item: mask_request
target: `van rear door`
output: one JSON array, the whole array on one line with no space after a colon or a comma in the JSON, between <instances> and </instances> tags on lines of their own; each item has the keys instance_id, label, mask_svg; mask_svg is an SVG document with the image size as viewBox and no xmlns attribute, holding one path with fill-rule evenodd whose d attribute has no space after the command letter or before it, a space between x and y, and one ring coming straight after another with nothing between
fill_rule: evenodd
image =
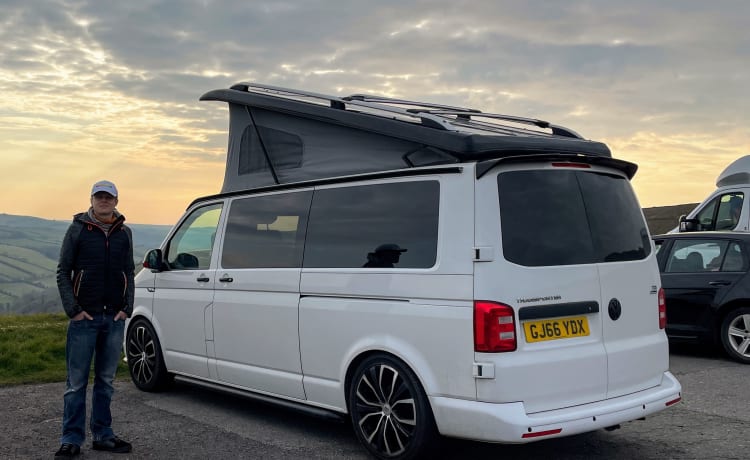
<instances>
[{"instance_id":1,"label":"van rear door","mask_svg":"<svg viewBox=\"0 0 750 460\"><path fill-rule=\"evenodd\" d=\"M661 285L658 265L642 211L628 180L620 175L592 171L578 175L592 240L596 251L594 255L600 278L603 334L608 364L608 379L607 398L616 397L659 385L664 372L668 370L669 363L667 339L663 329L659 329L658 292Z\"/></svg>"},{"instance_id":2,"label":"van rear door","mask_svg":"<svg viewBox=\"0 0 750 460\"><path fill-rule=\"evenodd\" d=\"M658 328L657 296L659 275L642 213L626 177L618 171L584 164L536 162L502 167L484 175L477 181L476 246L499 247L492 261L475 263L475 298L507 305L515 310L517 350L503 353L476 353L476 361L494 363L496 379L477 379L477 399L495 402L523 400L529 413L592 402L657 384L667 366L663 358L667 350L665 335Z\"/></svg>"}]
</instances>

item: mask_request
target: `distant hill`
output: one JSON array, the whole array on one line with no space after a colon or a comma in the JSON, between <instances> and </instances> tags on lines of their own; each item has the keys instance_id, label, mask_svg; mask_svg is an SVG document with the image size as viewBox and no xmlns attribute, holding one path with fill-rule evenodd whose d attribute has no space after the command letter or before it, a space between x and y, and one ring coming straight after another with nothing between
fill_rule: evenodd
<instances>
[{"instance_id":1,"label":"distant hill","mask_svg":"<svg viewBox=\"0 0 750 460\"><path fill-rule=\"evenodd\" d=\"M61 307L55 279L55 274L62 238L70 222L66 221L47 220L35 217L0 214L0 313L11 313L20 314L61 311ZM651 234L655 235L667 232L676 226L680 215L686 214L696 206L696 203L671 206L643 208ZM134 255L137 270L146 251L159 246L169 231L170 226L160 225L128 224L133 229L134 247Z\"/></svg>"},{"instance_id":2,"label":"distant hill","mask_svg":"<svg viewBox=\"0 0 750 460\"><path fill-rule=\"evenodd\" d=\"M651 235L657 235L667 233L678 225L680 215L686 215L696 207L700 203L693 203L691 204L686 204L658 207L644 208L643 210Z\"/></svg>"},{"instance_id":3,"label":"distant hill","mask_svg":"<svg viewBox=\"0 0 750 460\"><path fill-rule=\"evenodd\" d=\"M71 221L48 220L34 217L0 214L0 313L21 313L60 312L61 308L55 279L55 275L62 239ZM128 224L133 231L134 247L134 258L138 266L147 250L159 246L171 227L160 225Z\"/></svg>"}]
</instances>

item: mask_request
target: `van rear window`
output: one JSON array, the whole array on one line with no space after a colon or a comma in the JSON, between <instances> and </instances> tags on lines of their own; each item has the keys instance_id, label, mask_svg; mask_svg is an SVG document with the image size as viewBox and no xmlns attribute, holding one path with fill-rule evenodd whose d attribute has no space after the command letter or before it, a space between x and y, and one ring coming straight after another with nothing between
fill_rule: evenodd
<instances>
[{"instance_id":1,"label":"van rear window","mask_svg":"<svg viewBox=\"0 0 750 460\"><path fill-rule=\"evenodd\" d=\"M628 180L621 176L590 172L563 170L527 170L502 173L497 175L503 250L506 260L525 266L551 266L637 260L647 257L651 247L648 232L639 206Z\"/></svg>"}]
</instances>

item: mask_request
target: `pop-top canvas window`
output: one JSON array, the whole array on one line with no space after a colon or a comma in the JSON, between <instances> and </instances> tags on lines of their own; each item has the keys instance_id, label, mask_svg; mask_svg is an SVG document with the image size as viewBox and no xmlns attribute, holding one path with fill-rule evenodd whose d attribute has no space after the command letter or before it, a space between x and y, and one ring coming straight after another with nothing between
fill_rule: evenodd
<instances>
[{"instance_id":1,"label":"pop-top canvas window","mask_svg":"<svg viewBox=\"0 0 750 460\"><path fill-rule=\"evenodd\" d=\"M266 152L273 163L275 170L291 169L300 167L302 162L303 146L301 138L297 135L274 129L261 126L249 125L245 129L242 135L239 156L238 174L242 175L269 170Z\"/></svg>"}]
</instances>

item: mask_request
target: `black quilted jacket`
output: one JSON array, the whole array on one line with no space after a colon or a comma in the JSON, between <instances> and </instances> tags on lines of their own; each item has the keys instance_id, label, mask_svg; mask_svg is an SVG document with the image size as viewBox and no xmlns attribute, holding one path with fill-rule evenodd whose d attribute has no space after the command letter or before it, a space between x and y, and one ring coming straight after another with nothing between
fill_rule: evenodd
<instances>
[{"instance_id":1,"label":"black quilted jacket","mask_svg":"<svg viewBox=\"0 0 750 460\"><path fill-rule=\"evenodd\" d=\"M124 225L125 216L119 215L108 233L84 212L76 215L67 231L63 240L57 271L57 283L65 312L71 318L83 310L92 313L101 312L105 306L111 311L124 311L128 316L132 315L134 292L134 269L132 235L130 228Z\"/></svg>"}]
</instances>

